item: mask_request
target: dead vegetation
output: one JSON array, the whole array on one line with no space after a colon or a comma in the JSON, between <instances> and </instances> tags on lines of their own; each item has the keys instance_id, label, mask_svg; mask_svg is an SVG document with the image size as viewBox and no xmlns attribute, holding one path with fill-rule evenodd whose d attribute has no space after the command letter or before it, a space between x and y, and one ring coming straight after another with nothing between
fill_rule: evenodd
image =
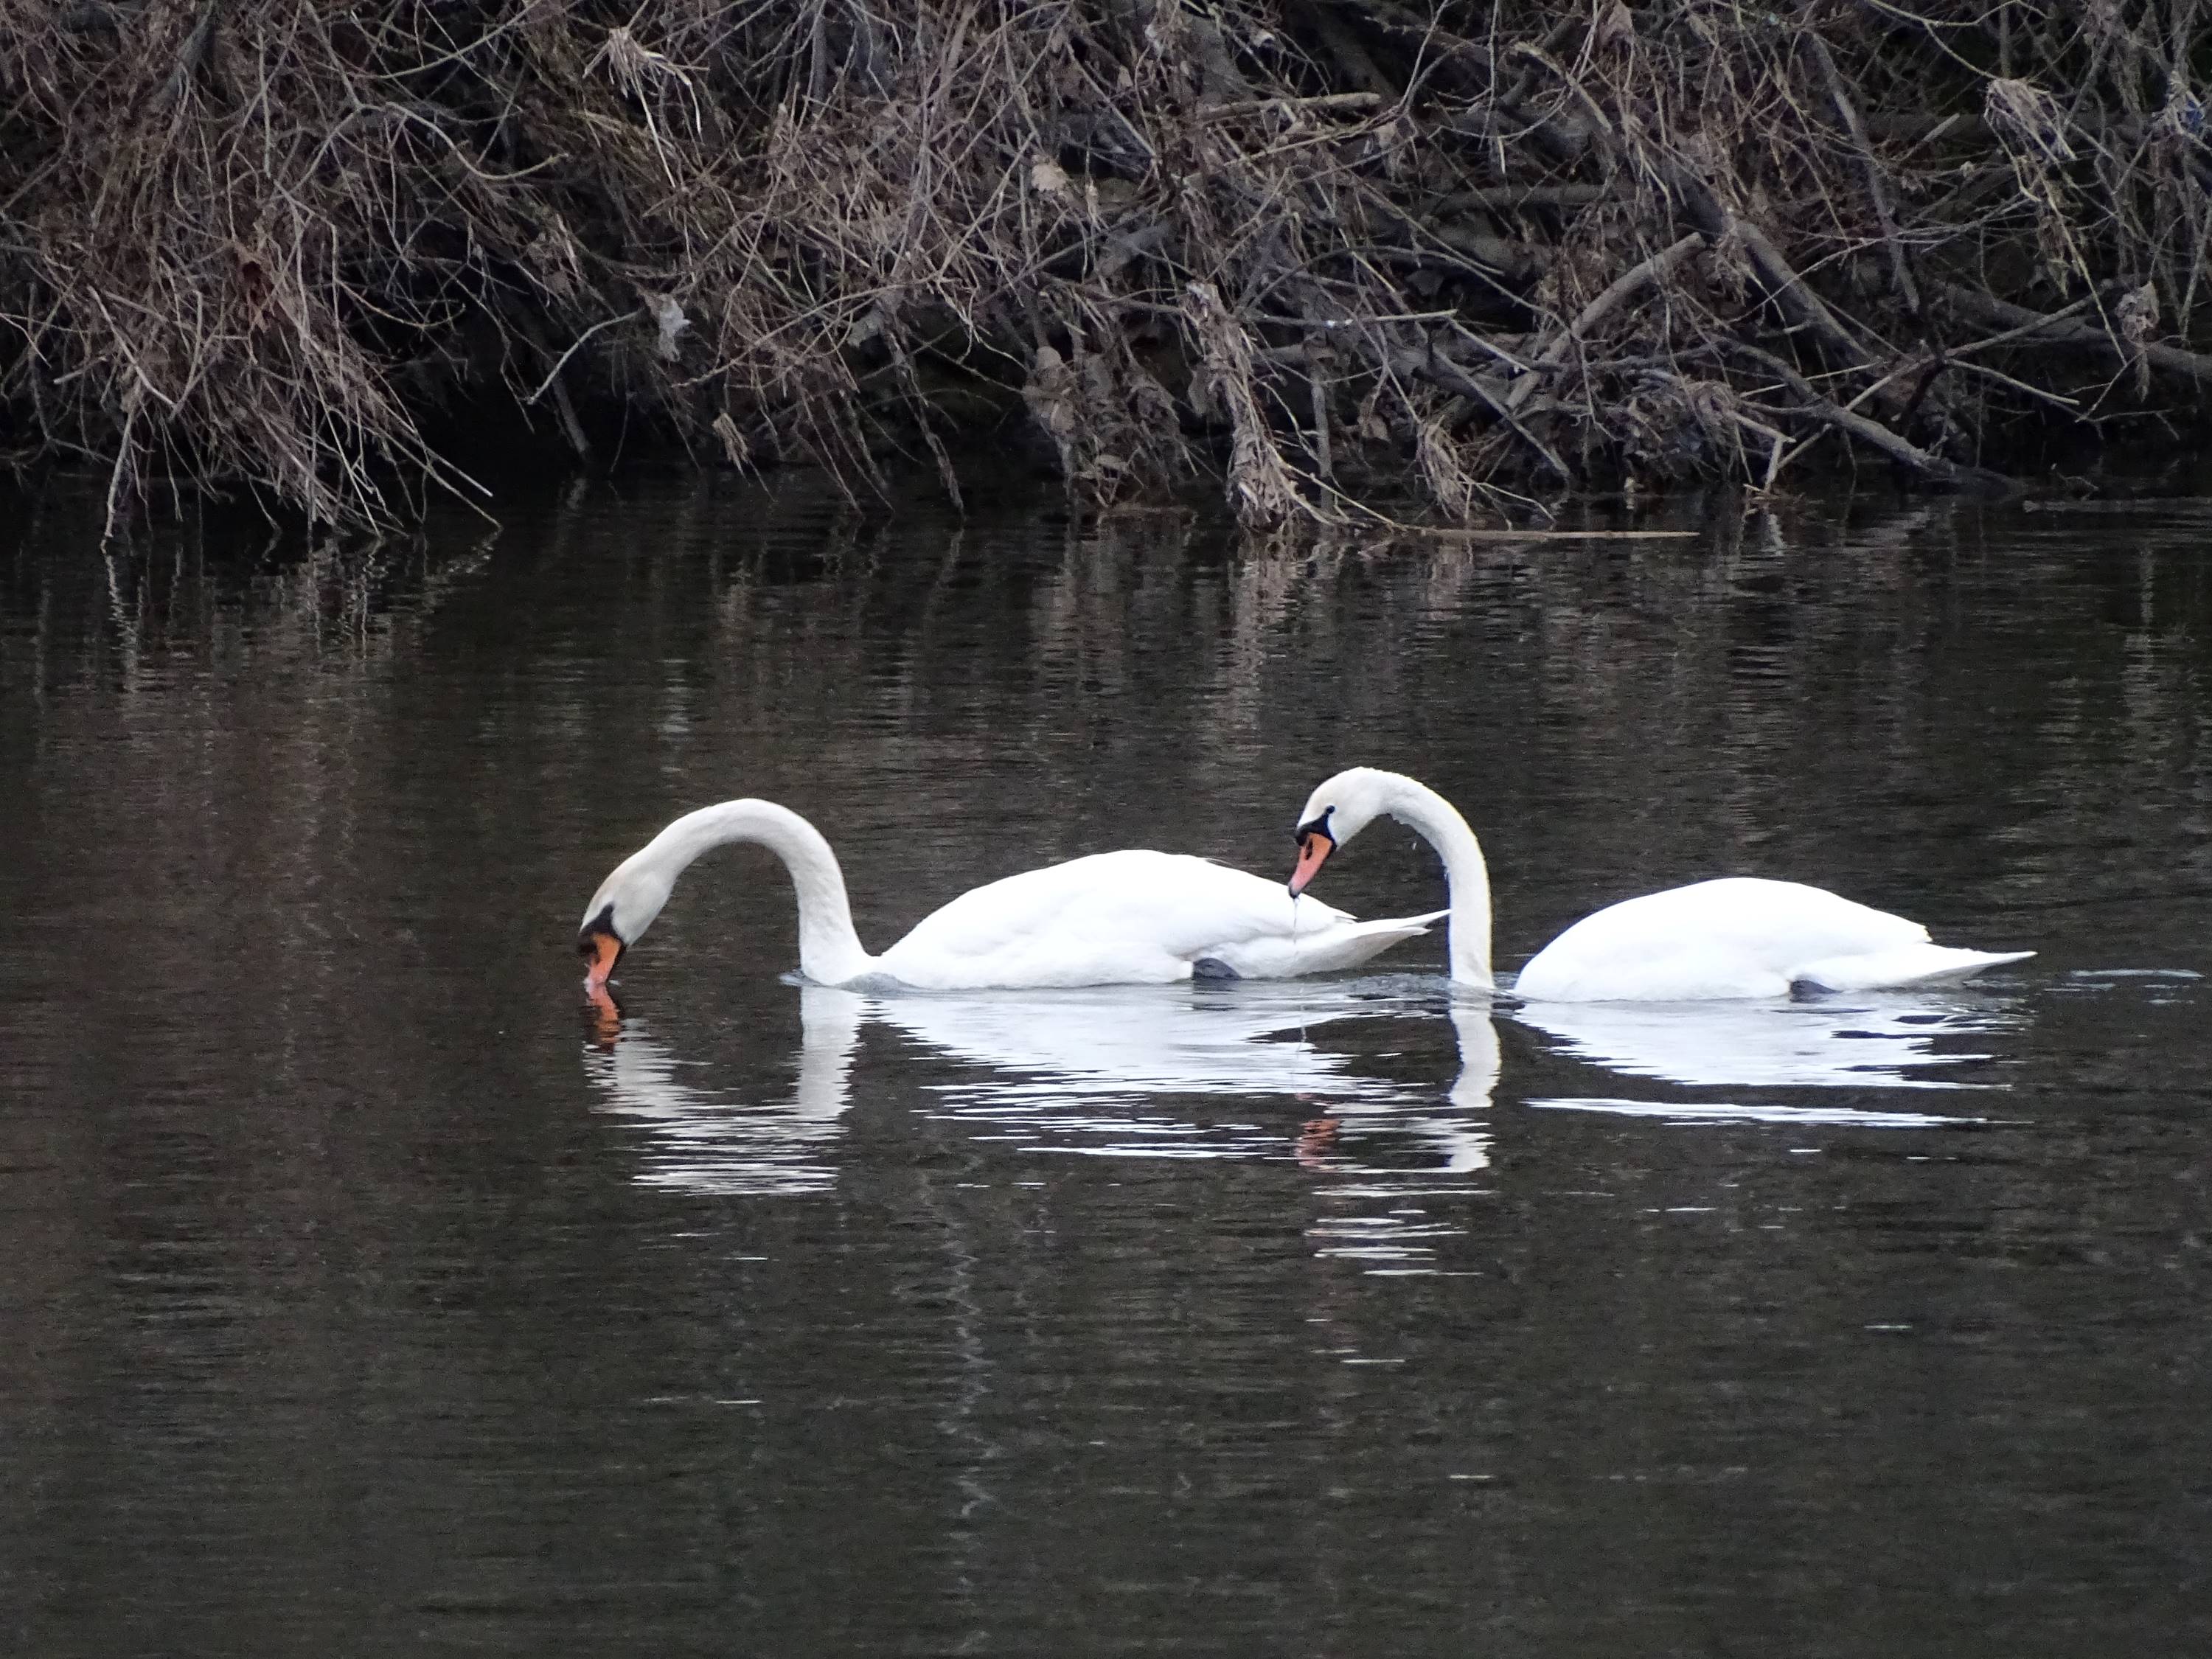
<instances>
[{"instance_id":1,"label":"dead vegetation","mask_svg":"<svg viewBox=\"0 0 2212 1659\"><path fill-rule=\"evenodd\" d=\"M933 462L957 495L961 445L1021 435L1102 504L1217 477L1247 523L1352 522L1416 510L1469 522L1625 478L1722 477L1769 489L1840 446L1943 484L1996 487L2025 431L2179 434L2212 382L2202 343L2212 161L2196 85L2212 68L2197 0L1991 4L1921 12L1881 0L1760 9L1729 3L1415 5L1399 0L1102 0L1010 6L969 0L675 0L634 9L569 0L0 0L0 434L19 467L73 453L106 467L113 514L168 484L230 484L341 526L403 520L428 487L472 493L457 422L521 418L594 459L639 432L745 467L811 459L863 489L899 452Z\"/></svg>"}]
</instances>

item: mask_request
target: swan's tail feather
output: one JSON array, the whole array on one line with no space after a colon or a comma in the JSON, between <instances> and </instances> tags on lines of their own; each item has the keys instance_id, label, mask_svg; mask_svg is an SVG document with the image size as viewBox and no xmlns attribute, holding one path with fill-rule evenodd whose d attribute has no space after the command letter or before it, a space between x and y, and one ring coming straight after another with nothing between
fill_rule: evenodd
<instances>
[{"instance_id":1,"label":"swan's tail feather","mask_svg":"<svg viewBox=\"0 0 2212 1659\"><path fill-rule=\"evenodd\" d=\"M1449 917L1450 911L1447 908L1413 917L1378 920L1374 921L1352 924L1361 930L1389 930L1394 938L1401 939L1417 937L1436 923Z\"/></svg>"},{"instance_id":2,"label":"swan's tail feather","mask_svg":"<svg viewBox=\"0 0 2212 1659\"><path fill-rule=\"evenodd\" d=\"M1316 939L1310 949L1302 950L1297 972L1302 974L1358 966L1395 945L1425 934L1431 925L1449 915L1447 909L1416 917L1386 919L1348 924L1334 931L1325 940Z\"/></svg>"},{"instance_id":3,"label":"swan's tail feather","mask_svg":"<svg viewBox=\"0 0 2212 1659\"><path fill-rule=\"evenodd\" d=\"M1819 991L1850 992L1963 980L1991 967L2033 957L2035 951L1990 952L1921 944L1882 951L1839 957L1807 964L1790 974L1792 988L1805 988Z\"/></svg>"},{"instance_id":4,"label":"swan's tail feather","mask_svg":"<svg viewBox=\"0 0 2212 1659\"><path fill-rule=\"evenodd\" d=\"M1363 921L1343 921L1316 933L1294 939L1284 935L1218 947L1208 952L1206 959L1241 977L1267 979L1288 978L1358 966L1395 944L1422 935L1430 927L1449 914L1447 910L1419 916Z\"/></svg>"}]
</instances>

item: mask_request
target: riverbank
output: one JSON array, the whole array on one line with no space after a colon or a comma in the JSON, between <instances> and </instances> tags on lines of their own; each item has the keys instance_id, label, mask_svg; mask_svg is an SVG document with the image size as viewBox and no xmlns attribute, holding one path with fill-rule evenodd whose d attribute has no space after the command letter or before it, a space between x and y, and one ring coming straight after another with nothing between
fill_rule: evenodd
<instances>
[{"instance_id":1,"label":"riverbank","mask_svg":"<svg viewBox=\"0 0 2212 1659\"><path fill-rule=\"evenodd\" d=\"M1005 9L927 0L885 7L478 3L313 9L271 0L205 0L192 8L0 0L0 445L18 471L72 458L106 469L111 526L207 485L340 526L404 522L436 490L475 498L477 460L519 445L598 469L641 448L681 447L708 466L822 465L864 494L902 457L933 466L957 500L963 451L1059 474L1079 499L1102 505L1218 488L1246 524L1525 521L1567 493L1720 480L1775 490L1846 465L1948 488L2005 492L2048 444L2195 453L2212 365L2202 289L2212 163L2187 64L2206 39L2195 7L2115 6L2030 24L2008 7L1937 23L1869 6L1770 13L1633 6L1406 9L1391 0L1308 0L1193 10L1119 0Z\"/></svg>"}]
</instances>

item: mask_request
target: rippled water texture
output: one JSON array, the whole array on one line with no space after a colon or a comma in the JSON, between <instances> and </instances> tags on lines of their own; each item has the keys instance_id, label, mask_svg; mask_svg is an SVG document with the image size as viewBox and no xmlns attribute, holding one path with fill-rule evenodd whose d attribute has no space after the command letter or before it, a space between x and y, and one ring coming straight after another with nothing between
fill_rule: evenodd
<instances>
[{"instance_id":1,"label":"rippled water texture","mask_svg":"<svg viewBox=\"0 0 2212 1659\"><path fill-rule=\"evenodd\" d=\"M1691 540L1259 552L1171 517L1073 529L1049 501L956 521L925 501L872 527L804 488L579 489L367 557L185 534L102 557L96 501L54 502L0 529L0 1649L33 1656L1080 1653L2004 1656L2192 1653L2212 1639L2212 1439L2206 1303L2212 941L2212 511L2182 504L2107 514L1863 503L1722 520ZM1352 762L1411 770L1459 802L1486 842L1504 969L1602 902L1731 871L1809 879L1928 921L1942 941L2041 954L1963 989L1699 1008L1468 1006L1448 995L1437 938L1340 980L915 999L799 988L790 887L765 854L732 848L698 865L619 975L620 1019L595 1021L579 997L574 927L600 877L678 811L751 793L812 815L843 855L862 937L877 947L969 885L1059 857L1131 844L1199 852L1279 877L1310 786ZM1442 904L1434 858L1387 824L1330 862L1321 896L1370 915Z\"/></svg>"}]
</instances>

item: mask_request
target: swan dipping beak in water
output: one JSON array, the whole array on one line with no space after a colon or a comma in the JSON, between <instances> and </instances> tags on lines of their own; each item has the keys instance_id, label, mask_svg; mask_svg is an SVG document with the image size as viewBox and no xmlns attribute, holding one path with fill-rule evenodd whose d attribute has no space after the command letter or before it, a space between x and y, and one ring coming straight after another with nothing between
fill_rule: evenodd
<instances>
[{"instance_id":1,"label":"swan dipping beak in water","mask_svg":"<svg viewBox=\"0 0 2212 1659\"><path fill-rule=\"evenodd\" d=\"M615 933L612 923L612 905L605 906L599 916L587 921L579 939L578 948L586 964L586 985L590 993L601 994L626 949L625 942Z\"/></svg>"},{"instance_id":2,"label":"swan dipping beak in water","mask_svg":"<svg viewBox=\"0 0 2212 1659\"><path fill-rule=\"evenodd\" d=\"M1170 982L1200 977L1279 979L1356 966L1395 943L1419 935L1445 913L1364 922L1316 900L1287 897L1276 883L1194 856L1134 849L1098 854L1020 873L976 888L937 909L878 957L858 940L842 870L826 839L801 816L774 803L751 799L724 802L679 817L605 878L585 910L576 945L586 965L586 990L596 994L666 904L678 876L702 854L732 842L757 844L777 854L791 876L798 905L800 972L817 985L957 990Z\"/></svg>"}]
</instances>

